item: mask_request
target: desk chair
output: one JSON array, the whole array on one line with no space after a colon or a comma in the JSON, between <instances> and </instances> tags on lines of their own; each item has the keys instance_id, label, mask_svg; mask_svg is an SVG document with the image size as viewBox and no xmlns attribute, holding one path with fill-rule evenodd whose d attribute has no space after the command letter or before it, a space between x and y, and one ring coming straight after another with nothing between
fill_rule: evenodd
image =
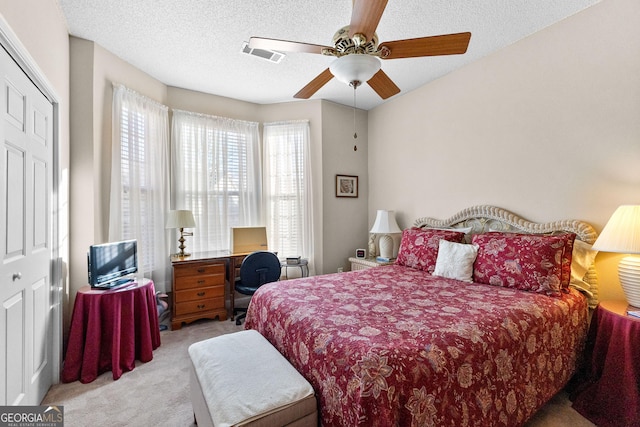
<instances>
[{"instance_id":1,"label":"desk chair","mask_svg":"<svg viewBox=\"0 0 640 427\"><path fill-rule=\"evenodd\" d=\"M281 273L281 264L278 258L273 252L263 251L256 251L246 256L243 261L240 268L240 276L235 283L235 291L245 295L253 295L258 288L266 283L278 281ZM246 316L247 308L234 308L234 317L237 312L243 312L240 316L236 317L236 325L240 325Z\"/></svg>"}]
</instances>

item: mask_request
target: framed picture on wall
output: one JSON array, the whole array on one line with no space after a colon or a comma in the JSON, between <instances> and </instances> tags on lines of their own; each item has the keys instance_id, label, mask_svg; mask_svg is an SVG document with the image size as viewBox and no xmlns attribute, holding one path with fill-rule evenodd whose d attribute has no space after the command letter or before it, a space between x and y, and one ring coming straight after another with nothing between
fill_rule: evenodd
<instances>
[{"instance_id":1,"label":"framed picture on wall","mask_svg":"<svg viewBox=\"0 0 640 427\"><path fill-rule=\"evenodd\" d=\"M342 175L338 174L336 177L336 197L345 197L358 198L358 176L346 175Z\"/></svg>"}]
</instances>

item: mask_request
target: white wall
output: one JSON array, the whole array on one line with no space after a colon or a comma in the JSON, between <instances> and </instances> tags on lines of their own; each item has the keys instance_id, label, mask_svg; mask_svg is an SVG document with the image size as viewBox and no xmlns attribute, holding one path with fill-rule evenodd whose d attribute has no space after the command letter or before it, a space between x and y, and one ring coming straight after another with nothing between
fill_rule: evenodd
<instances>
[{"instance_id":1,"label":"white wall","mask_svg":"<svg viewBox=\"0 0 640 427\"><path fill-rule=\"evenodd\" d=\"M348 257L355 256L355 248L365 248L367 243L367 203L370 192L368 172L368 132L367 111L356 110L356 132L358 137L354 140L354 108L324 101L322 110L323 146L323 201L322 218L325 228L323 245L324 273L334 273L341 266L345 271L349 270ZM336 174L358 176L358 198L336 198ZM358 151L353 150L355 144Z\"/></svg>"},{"instance_id":2,"label":"white wall","mask_svg":"<svg viewBox=\"0 0 640 427\"><path fill-rule=\"evenodd\" d=\"M446 218L469 206L481 204L498 205L539 223L571 218L586 220L600 230L619 204L640 204L640 27L640 3L636 0L607 0L479 61L410 93L398 97L369 112L369 163L370 183L369 222L379 205L398 210L400 226L407 227L419 216ZM598 259L602 299L624 298L616 277L614 256L601 254Z\"/></svg>"},{"instance_id":3,"label":"white wall","mask_svg":"<svg viewBox=\"0 0 640 427\"><path fill-rule=\"evenodd\" d=\"M256 121L256 116L260 115L260 105L224 97L207 94L200 92L168 86L167 89L167 95L166 104L172 108L212 115L250 121Z\"/></svg>"}]
</instances>

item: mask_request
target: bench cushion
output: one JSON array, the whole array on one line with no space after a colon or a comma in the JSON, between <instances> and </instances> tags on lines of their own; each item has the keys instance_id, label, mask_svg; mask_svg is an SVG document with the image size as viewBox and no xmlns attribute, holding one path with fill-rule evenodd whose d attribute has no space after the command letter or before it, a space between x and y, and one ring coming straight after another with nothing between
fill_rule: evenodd
<instances>
[{"instance_id":1,"label":"bench cushion","mask_svg":"<svg viewBox=\"0 0 640 427\"><path fill-rule=\"evenodd\" d=\"M295 408L300 402L315 413L316 407L313 388L273 346L259 333L253 329L220 336L193 344L188 349L194 372L210 414L214 426L247 424L252 420L263 418L287 408L296 409L291 413L299 413L301 408ZM308 410L303 410L302 416L309 414Z\"/></svg>"}]
</instances>

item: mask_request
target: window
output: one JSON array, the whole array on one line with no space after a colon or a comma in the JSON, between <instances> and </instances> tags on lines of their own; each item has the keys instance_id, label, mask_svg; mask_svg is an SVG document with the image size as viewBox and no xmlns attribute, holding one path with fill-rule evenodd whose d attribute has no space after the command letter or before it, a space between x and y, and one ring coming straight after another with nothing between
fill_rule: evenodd
<instances>
[{"instance_id":1,"label":"window","mask_svg":"<svg viewBox=\"0 0 640 427\"><path fill-rule=\"evenodd\" d=\"M168 108L162 105L122 86L114 86L113 154L112 159L110 216L109 225L109 241L131 239L138 240L139 269L144 275L153 279L157 289L164 289L166 278L168 245L167 234L164 228L164 216L168 206L167 176L168 170Z\"/></svg>"},{"instance_id":2,"label":"window","mask_svg":"<svg viewBox=\"0 0 640 427\"><path fill-rule=\"evenodd\" d=\"M308 121L290 121L264 124L264 187L267 225L270 249L276 250L281 257L292 256L301 256L310 260L313 258L312 207L310 159L310 133Z\"/></svg>"},{"instance_id":3,"label":"window","mask_svg":"<svg viewBox=\"0 0 640 427\"><path fill-rule=\"evenodd\" d=\"M192 251L225 250L230 248L230 228L237 226L253 226L262 225L261 206L261 171L258 128L258 123L210 116L182 111L174 110L173 116L172 155L174 162L174 189L177 209L187 209L193 212L196 223L196 228L189 246Z\"/></svg>"}]
</instances>

